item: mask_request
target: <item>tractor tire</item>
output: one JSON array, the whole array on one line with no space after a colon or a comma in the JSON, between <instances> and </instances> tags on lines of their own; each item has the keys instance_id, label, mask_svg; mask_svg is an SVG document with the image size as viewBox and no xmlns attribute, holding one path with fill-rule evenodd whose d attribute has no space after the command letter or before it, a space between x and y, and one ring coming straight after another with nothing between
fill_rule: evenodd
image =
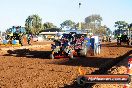
<instances>
[{"instance_id":1,"label":"tractor tire","mask_svg":"<svg viewBox=\"0 0 132 88\"><path fill-rule=\"evenodd\" d=\"M121 45L121 40L119 39L117 39L117 45Z\"/></svg>"},{"instance_id":2,"label":"tractor tire","mask_svg":"<svg viewBox=\"0 0 132 88\"><path fill-rule=\"evenodd\" d=\"M50 59L54 59L54 55L52 54L50 54Z\"/></svg>"},{"instance_id":3,"label":"tractor tire","mask_svg":"<svg viewBox=\"0 0 132 88\"><path fill-rule=\"evenodd\" d=\"M28 45L27 40L26 34L25 36L24 34L21 38L21 42L23 46Z\"/></svg>"},{"instance_id":4,"label":"tractor tire","mask_svg":"<svg viewBox=\"0 0 132 88\"><path fill-rule=\"evenodd\" d=\"M85 86L86 84L87 79L81 76L80 75L77 79L77 84L81 86Z\"/></svg>"},{"instance_id":5,"label":"tractor tire","mask_svg":"<svg viewBox=\"0 0 132 88\"><path fill-rule=\"evenodd\" d=\"M73 59L74 57L72 51L69 55L69 59Z\"/></svg>"},{"instance_id":6,"label":"tractor tire","mask_svg":"<svg viewBox=\"0 0 132 88\"><path fill-rule=\"evenodd\" d=\"M80 50L80 56L82 56L86 57L87 55L87 50L88 50L86 46L83 50Z\"/></svg>"},{"instance_id":7,"label":"tractor tire","mask_svg":"<svg viewBox=\"0 0 132 88\"><path fill-rule=\"evenodd\" d=\"M130 41L127 41L127 45L131 44L130 43Z\"/></svg>"},{"instance_id":8,"label":"tractor tire","mask_svg":"<svg viewBox=\"0 0 132 88\"><path fill-rule=\"evenodd\" d=\"M33 38L31 38L30 41L30 45L33 44Z\"/></svg>"}]
</instances>

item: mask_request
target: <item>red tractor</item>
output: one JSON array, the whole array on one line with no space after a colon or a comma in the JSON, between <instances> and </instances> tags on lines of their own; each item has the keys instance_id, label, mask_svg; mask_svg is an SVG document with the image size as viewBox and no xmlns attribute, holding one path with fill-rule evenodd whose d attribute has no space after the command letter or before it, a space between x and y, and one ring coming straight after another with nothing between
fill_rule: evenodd
<instances>
[{"instance_id":1,"label":"red tractor","mask_svg":"<svg viewBox=\"0 0 132 88\"><path fill-rule=\"evenodd\" d=\"M51 45L52 52L50 56L51 59L53 59L57 57L70 57L68 58L73 59L74 56L80 56L80 52L83 48L82 43L83 45L84 39L84 37L87 35L81 34L71 33L67 34L63 34L62 38L59 40L55 40L54 42L56 43Z\"/></svg>"}]
</instances>

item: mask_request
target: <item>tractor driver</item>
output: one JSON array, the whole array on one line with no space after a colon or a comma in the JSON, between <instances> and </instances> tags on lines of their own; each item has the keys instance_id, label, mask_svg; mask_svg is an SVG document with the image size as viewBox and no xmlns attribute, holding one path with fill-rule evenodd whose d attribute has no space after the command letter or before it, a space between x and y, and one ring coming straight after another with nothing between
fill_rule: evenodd
<instances>
[{"instance_id":1,"label":"tractor driver","mask_svg":"<svg viewBox=\"0 0 132 88\"><path fill-rule=\"evenodd\" d=\"M22 47L23 46L22 41L22 33L19 33L18 37L19 43Z\"/></svg>"},{"instance_id":2,"label":"tractor driver","mask_svg":"<svg viewBox=\"0 0 132 88\"><path fill-rule=\"evenodd\" d=\"M61 46L61 42L58 40L54 40L55 44L55 46Z\"/></svg>"},{"instance_id":3,"label":"tractor driver","mask_svg":"<svg viewBox=\"0 0 132 88\"><path fill-rule=\"evenodd\" d=\"M64 39L63 42L62 47L62 51L68 46L70 45L67 43L69 43L68 39Z\"/></svg>"},{"instance_id":4,"label":"tractor driver","mask_svg":"<svg viewBox=\"0 0 132 88\"><path fill-rule=\"evenodd\" d=\"M83 44L84 39L84 35L82 35L80 39L80 40Z\"/></svg>"}]
</instances>

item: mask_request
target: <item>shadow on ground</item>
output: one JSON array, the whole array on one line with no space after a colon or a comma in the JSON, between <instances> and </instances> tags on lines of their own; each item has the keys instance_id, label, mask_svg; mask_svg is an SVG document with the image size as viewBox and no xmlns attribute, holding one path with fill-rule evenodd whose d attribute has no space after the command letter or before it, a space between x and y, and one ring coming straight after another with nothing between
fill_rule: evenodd
<instances>
[{"instance_id":1,"label":"shadow on ground","mask_svg":"<svg viewBox=\"0 0 132 88\"><path fill-rule=\"evenodd\" d=\"M51 51L31 51L28 49L18 49L16 50L8 50L7 52L8 54L3 55L6 56L10 56L21 57L34 58L47 59L48 59L51 53Z\"/></svg>"},{"instance_id":2,"label":"shadow on ground","mask_svg":"<svg viewBox=\"0 0 132 88\"><path fill-rule=\"evenodd\" d=\"M90 67L95 67L96 68L104 66L104 63L107 67L109 63L112 63L114 66L114 62L116 64L117 63L125 58L131 54L132 54L132 50L126 53L122 56L120 56L116 58L107 58L99 57L93 56L95 57L86 57L88 58L84 57L76 57L75 59L69 60L64 60L60 62L54 63L56 62L52 63L51 64L66 65L71 66L75 66Z\"/></svg>"}]
</instances>

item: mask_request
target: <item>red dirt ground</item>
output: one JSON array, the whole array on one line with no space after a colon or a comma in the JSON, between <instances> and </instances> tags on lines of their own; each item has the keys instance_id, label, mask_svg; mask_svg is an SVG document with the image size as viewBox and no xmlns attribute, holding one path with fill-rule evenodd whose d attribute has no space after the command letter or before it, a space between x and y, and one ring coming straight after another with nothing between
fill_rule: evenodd
<instances>
[{"instance_id":1,"label":"red dirt ground","mask_svg":"<svg viewBox=\"0 0 132 88\"><path fill-rule=\"evenodd\" d=\"M34 43L32 46L31 48L29 45L29 49L19 49L14 51L12 50L8 50L1 49L4 47L1 47L0 56L0 87L3 88L81 88L76 84L75 83L76 79L79 74L78 69L79 66L82 66L83 69L87 70L87 74L92 74L100 68L106 66L108 62L112 60L112 59L116 59L116 57L122 56L127 53L132 49L131 47L123 46L117 46L114 44L112 44L102 45L101 52L101 54L96 56L87 57L87 58L82 57L77 57L77 58L73 60L69 60L68 58L55 59L53 60L49 59L50 49L51 51L50 46L51 42L47 42L45 41L44 43ZM37 45L39 44L39 46L37 46L33 47L33 45ZM95 87L98 88L103 88L101 87Z\"/></svg>"}]
</instances>

